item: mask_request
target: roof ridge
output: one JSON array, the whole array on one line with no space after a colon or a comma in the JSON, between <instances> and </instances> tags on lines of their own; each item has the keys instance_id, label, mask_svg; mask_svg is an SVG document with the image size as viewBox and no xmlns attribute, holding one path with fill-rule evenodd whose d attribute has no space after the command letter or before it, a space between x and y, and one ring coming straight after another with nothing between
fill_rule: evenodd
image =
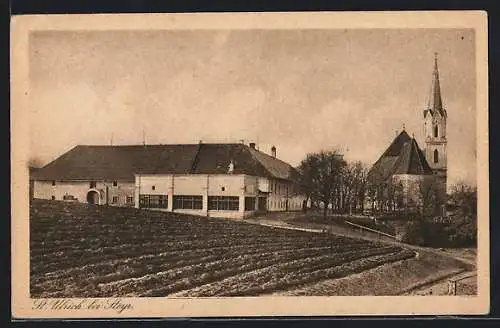
<instances>
[{"instance_id":1,"label":"roof ridge","mask_svg":"<svg viewBox=\"0 0 500 328\"><path fill-rule=\"evenodd\" d=\"M418 161L419 164L422 172L423 174L425 171L422 162L422 157L421 159L419 148L417 143L415 139L413 137L414 148L415 146L415 152L417 153Z\"/></svg>"},{"instance_id":2,"label":"roof ridge","mask_svg":"<svg viewBox=\"0 0 500 328\"><path fill-rule=\"evenodd\" d=\"M250 152L254 151L265 156L266 156L271 159L274 160L278 161L291 167L293 167L290 164L278 158L261 151L256 149L254 149L245 145L246 148L250 150Z\"/></svg>"}]
</instances>

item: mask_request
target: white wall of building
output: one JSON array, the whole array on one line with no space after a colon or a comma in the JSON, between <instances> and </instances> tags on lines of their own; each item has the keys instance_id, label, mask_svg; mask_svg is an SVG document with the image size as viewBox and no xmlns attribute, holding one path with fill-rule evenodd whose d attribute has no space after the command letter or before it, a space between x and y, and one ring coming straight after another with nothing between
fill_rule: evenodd
<instances>
[{"instance_id":1,"label":"white wall of building","mask_svg":"<svg viewBox=\"0 0 500 328\"><path fill-rule=\"evenodd\" d=\"M270 192L267 201L267 206L269 211L298 211L302 209L302 203L305 197L297 194L292 183L287 181L275 179L271 179L269 182L269 188Z\"/></svg>"},{"instance_id":2,"label":"white wall of building","mask_svg":"<svg viewBox=\"0 0 500 328\"><path fill-rule=\"evenodd\" d=\"M95 188L90 188L90 181L56 181L54 186L51 181L34 181L34 198L50 199L63 200L63 195L71 195L83 203L87 202L87 195L89 191L94 190L100 194L99 203L114 206L132 206L139 207L140 195L163 195L167 197L167 207L153 209L163 211L173 211L181 213L212 216L216 217L239 218L251 216L258 210L259 202L259 197L266 197L267 211L301 210L304 197L293 194L291 183L283 180L276 180L240 174L203 175L199 174L187 175L135 175L135 183L116 181L116 186L113 181L95 181ZM229 196L238 197L238 210L210 210L208 202L210 196ZM191 196L202 196L202 209L173 209L174 197L178 195ZM254 198L254 204L252 209L245 209L245 204L247 198Z\"/></svg>"},{"instance_id":3,"label":"white wall of building","mask_svg":"<svg viewBox=\"0 0 500 328\"><path fill-rule=\"evenodd\" d=\"M128 182L116 181L116 187L113 181L95 181L95 187L90 187L90 181L54 181L33 181L33 188L34 198L47 199L64 200L64 196L72 196L77 199L78 202L87 203L87 195L90 190L100 193L100 204L105 204L107 203L112 206L134 206L134 194L135 188L134 183ZM127 200L133 201L128 204ZM112 201L116 199L116 203Z\"/></svg>"},{"instance_id":4,"label":"white wall of building","mask_svg":"<svg viewBox=\"0 0 500 328\"><path fill-rule=\"evenodd\" d=\"M431 175L421 175L403 174L393 175L393 183L402 183L403 188L404 200L405 204L412 204L419 205L421 201L421 188L427 184L431 184L435 181L435 177Z\"/></svg>"}]
</instances>

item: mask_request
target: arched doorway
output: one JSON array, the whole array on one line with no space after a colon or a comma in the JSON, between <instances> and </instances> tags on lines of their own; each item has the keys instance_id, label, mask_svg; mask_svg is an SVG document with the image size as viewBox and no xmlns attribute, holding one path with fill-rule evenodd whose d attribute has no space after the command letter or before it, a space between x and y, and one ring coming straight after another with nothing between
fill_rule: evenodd
<instances>
[{"instance_id":1,"label":"arched doorway","mask_svg":"<svg viewBox=\"0 0 500 328\"><path fill-rule=\"evenodd\" d=\"M91 190L87 193L87 202L88 204L99 205L99 194L97 191Z\"/></svg>"}]
</instances>

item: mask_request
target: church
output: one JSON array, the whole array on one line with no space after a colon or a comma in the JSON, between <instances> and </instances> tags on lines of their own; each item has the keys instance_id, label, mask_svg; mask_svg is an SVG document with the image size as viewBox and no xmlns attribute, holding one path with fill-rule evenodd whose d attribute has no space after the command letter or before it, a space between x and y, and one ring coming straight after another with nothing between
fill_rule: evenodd
<instances>
[{"instance_id":1,"label":"church","mask_svg":"<svg viewBox=\"0 0 500 328\"><path fill-rule=\"evenodd\" d=\"M446 130L447 112L443 105L440 86L438 63L436 54L434 60L434 65L430 97L427 105L422 112L422 121L424 136L423 144L425 148L421 149L416 139L408 134L404 128L396 137L371 168L368 174L368 180L370 185L382 187L384 194L388 193L388 186L399 191L399 196L394 207L413 206L421 205L432 189L439 204L443 202L445 198L447 185L447 141ZM377 192L382 193L381 188Z\"/></svg>"}]
</instances>

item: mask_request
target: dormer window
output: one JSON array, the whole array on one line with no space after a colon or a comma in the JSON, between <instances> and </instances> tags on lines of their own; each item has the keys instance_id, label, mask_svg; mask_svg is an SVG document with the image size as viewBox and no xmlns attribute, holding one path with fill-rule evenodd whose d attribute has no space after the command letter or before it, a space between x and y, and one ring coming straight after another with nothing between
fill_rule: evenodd
<instances>
[{"instance_id":1,"label":"dormer window","mask_svg":"<svg viewBox=\"0 0 500 328\"><path fill-rule=\"evenodd\" d=\"M234 172L234 164L232 160L231 160L228 166L228 173L230 174Z\"/></svg>"},{"instance_id":2,"label":"dormer window","mask_svg":"<svg viewBox=\"0 0 500 328\"><path fill-rule=\"evenodd\" d=\"M438 126L436 126L438 125L434 126L434 137L437 138L438 136Z\"/></svg>"}]
</instances>

